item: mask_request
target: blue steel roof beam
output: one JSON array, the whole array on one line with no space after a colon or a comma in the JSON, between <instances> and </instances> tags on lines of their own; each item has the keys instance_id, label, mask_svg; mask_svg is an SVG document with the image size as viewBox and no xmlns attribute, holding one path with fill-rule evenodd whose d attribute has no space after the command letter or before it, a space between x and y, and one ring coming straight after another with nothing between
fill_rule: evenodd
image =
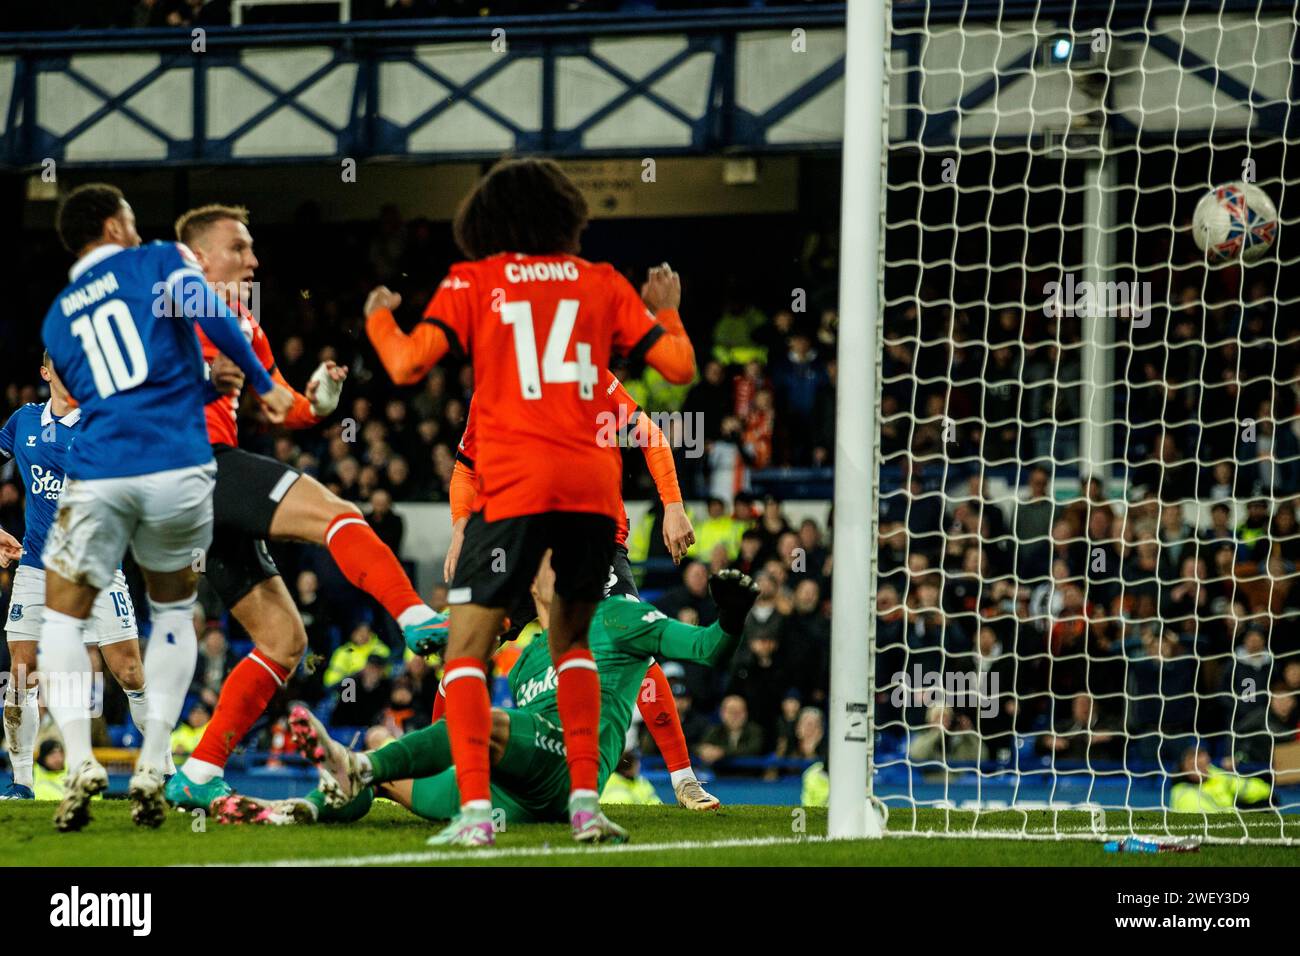
<instances>
[{"instance_id":1,"label":"blue steel roof beam","mask_svg":"<svg viewBox=\"0 0 1300 956\"><path fill-rule=\"evenodd\" d=\"M297 96L304 92L339 66L340 58L337 50L335 57L300 80L287 89L281 89L254 70L244 66L240 72L241 76L262 88L272 96L272 102L255 113L224 136L219 138L209 138L209 142L220 144L219 151L229 157L232 143L283 107L288 107L329 134L337 136L341 131L313 109L296 100Z\"/></svg>"},{"instance_id":2,"label":"blue steel roof beam","mask_svg":"<svg viewBox=\"0 0 1300 956\"><path fill-rule=\"evenodd\" d=\"M738 139L743 138L747 145L765 145L765 134L771 127L843 77L845 68L845 59L840 57L776 102L761 114L755 115L737 108L735 132Z\"/></svg>"},{"instance_id":3,"label":"blue steel roof beam","mask_svg":"<svg viewBox=\"0 0 1300 956\"><path fill-rule=\"evenodd\" d=\"M1287 105L1285 101L1271 101L1261 95L1247 83L1240 80L1165 35L1152 32L1148 40L1150 47L1165 54L1182 69L1199 77L1215 89L1252 108L1252 113L1257 116L1261 129L1281 134L1286 124Z\"/></svg>"},{"instance_id":4,"label":"blue steel roof beam","mask_svg":"<svg viewBox=\"0 0 1300 956\"><path fill-rule=\"evenodd\" d=\"M157 66L116 94L110 93L94 81L69 65L65 65L58 73L71 79L102 100L101 105L58 137L44 137L47 146L56 144L60 147L56 159L64 159L63 150L67 144L106 117L115 112L122 114L168 144L169 156L181 143L152 121L128 105L126 101L149 86L167 71L176 67L178 55L170 55L162 58ZM35 122L39 127L39 116L35 116Z\"/></svg>"},{"instance_id":5,"label":"blue steel roof beam","mask_svg":"<svg viewBox=\"0 0 1300 956\"><path fill-rule=\"evenodd\" d=\"M518 60L538 58L540 53L521 54L515 48L502 55L495 55L490 65L472 76L462 84L446 77L443 73L415 57L413 51L405 51L405 55L387 57L383 62L405 62L450 91L447 97L416 116L401 131L405 140L411 132L419 129L458 103L464 102L512 132L517 139L530 131L525 130L485 102L473 95L473 91Z\"/></svg>"},{"instance_id":6,"label":"blue steel roof beam","mask_svg":"<svg viewBox=\"0 0 1300 956\"><path fill-rule=\"evenodd\" d=\"M601 56L586 49L585 58L625 85L626 88L571 129L554 131L558 150L564 151L581 145L581 135L625 104L638 97L648 100L692 129L693 142L703 134L703 125L677 106L653 91L650 86L675 70L698 52L700 47L693 38L688 38L687 46L638 80ZM703 121L708 119L707 108ZM709 47L709 52L717 53Z\"/></svg>"}]
</instances>

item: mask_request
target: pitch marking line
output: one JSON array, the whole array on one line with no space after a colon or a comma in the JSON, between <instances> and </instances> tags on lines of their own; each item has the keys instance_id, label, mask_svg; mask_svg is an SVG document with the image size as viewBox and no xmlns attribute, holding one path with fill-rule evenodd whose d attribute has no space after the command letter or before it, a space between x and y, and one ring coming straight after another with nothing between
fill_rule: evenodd
<instances>
[{"instance_id":1,"label":"pitch marking line","mask_svg":"<svg viewBox=\"0 0 1300 956\"><path fill-rule=\"evenodd\" d=\"M327 867L386 866L426 863L454 862L466 860L495 860L517 858L621 854L683 850L709 850L827 842L826 836L774 837L668 842L639 844L631 843L599 847L565 846L538 846L473 850L408 852L377 855L319 858L307 857L255 862L200 864L204 866L271 867L299 867L304 866Z\"/></svg>"}]
</instances>

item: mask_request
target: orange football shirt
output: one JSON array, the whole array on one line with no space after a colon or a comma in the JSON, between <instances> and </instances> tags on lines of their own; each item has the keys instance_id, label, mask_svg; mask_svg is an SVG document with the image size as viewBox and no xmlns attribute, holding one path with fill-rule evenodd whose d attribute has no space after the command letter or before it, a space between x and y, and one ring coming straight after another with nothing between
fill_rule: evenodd
<instances>
[{"instance_id":1,"label":"orange football shirt","mask_svg":"<svg viewBox=\"0 0 1300 956\"><path fill-rule=\"evenodd\" d=\"M235 309L241 329L256 355L276 383L293 391L294 402L283 425L290 429L310 427L320 421L311 410L310 402L284 379L277 367L269 340L256 317L240 303ZM220 396L205 405L205 417L210 443L238 446L237 412L240 394L236 392ZM220 352L196 322L195 328L205 364L210 366Z\"/></svg>"},{"instance_id":2,"label":"orange football shirt","mask_svg":"<svg viewBox=\"0 0 1300 956\"><path fill-rule=\"evenodd\" d=\"M622 513L621 460L617 442L609 440L608 364L615 350L638 360L665 333L629 282L609 264L592 263L572 255L533 256L508 253L454 265L427 307L423 318L441 328L451 344L472 362L475 374L475 470L480 479L477 505L487 520L557 511L599 513L617 520Z\"/></svg>"},{"instance_id":3,"label":"orange football shirt","mask_svg":"<svg viewBox=\"0 0 1300 956\"><path fill-rule=\"evenodd\" d=\"M465 428L456 453L456 460L473 474L473 499L469 500L469 487L467 482L464 498L459 494L454 481L452 492L452 512L454 521L459 512L478 510L481 505L478 472L476 466L478 453L476 401L472 398L468 409ZM605 409L613 414L608 420L614 429L621 429L634 420L639 410L637 403L612 373L605 369L602 373L600 393L605 399ZM616 544L622 545L626 543L628 535L628 520L621 499L621 472L618 491L620 503L617 517Z\"/></svg>"}]
</instances>

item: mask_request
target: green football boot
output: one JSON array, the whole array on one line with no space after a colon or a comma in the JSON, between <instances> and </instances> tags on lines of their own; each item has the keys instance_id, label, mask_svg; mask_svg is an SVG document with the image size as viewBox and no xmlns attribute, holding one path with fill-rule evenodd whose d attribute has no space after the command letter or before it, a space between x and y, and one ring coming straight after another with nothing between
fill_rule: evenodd
<instances>
[{"instance_id":1,"label":"green football boot","mask_svg":"<svg viewBox=\"0 0 1300 956\"><path fill-rule=\"evenodd\" d=\"M418 624L409 625L402 629L405 646L414 653L422 657L434 654L442 654L445 649L449 635L449 615L445 612L435 612L431 618Z\"/></svg>"},{"instance_id":2,"label":"green football boot","mask_svg":"<svg viewBox=\"0 0 1300 956\"><path fill-rule=\"evenodd\" d=\"M165 800L174 807L185 810L202 809L207 810L213 801L231 794L234 789L221 777L216 777L203 784L196 784L187 777L182 769L178 769L168 780L164 792Z\"/></svg>"}]
</instances>

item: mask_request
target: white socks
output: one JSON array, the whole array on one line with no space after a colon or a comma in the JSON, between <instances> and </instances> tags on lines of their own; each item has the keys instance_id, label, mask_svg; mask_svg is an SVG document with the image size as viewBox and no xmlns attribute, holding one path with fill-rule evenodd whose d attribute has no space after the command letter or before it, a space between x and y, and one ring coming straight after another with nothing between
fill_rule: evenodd
<instances>
[{"instance_id":1,"label":"white socks","mask_svg":"<svg viewBox=\"0 0 1300 956\"><path fill-rule=\"evenodd\" d=\"M148 716L148 709L149 708L147 685L137 690L122 689L127 698L132 721L143 737ZM161 768L166 776L175 773L175 766L171 756L170 745L166 760L166 765Z\"/></svg>"},{"instance_id":2,"label":"white socks","mask_svg":"<svg viewBox=\"0 0 1300 956\"><path fill-rule=\"evenodd\" d=\"M183 768L185 777L195 784L200 785L207 783L216 778L224 775L224 767L190 757L184 761Z\"/></svg>"},{"instance_id":3,"label":"white socks","mask_svg":"<svg viewBox=\"0 0 1300 956\"><path fill-rule=\"evenodd\" d=\"M171 734L179 719L195 670L197 655L197 639L193 619L193 610L196 594L183 601L159 604L150 598L152 629L144 659L145 684L149 688L142 746L137 769L149 766L163 773L169 767Z\"/></svg>"},{"instance_id":4,"label":"white socks","mask_svg":"<svg viewBox=\"0 0 1300 956\"><path fill-rule=\"evenodd\" d=\"M148 697L146 689L142 687L138 690L130 690L123 688L123 692L127 698L129 710L133 724L143 735L148 714Z\"/></svg>"},{"instance_id":5,"label":"white socks","mask_svg":"<svg viewBox=\"0 0 1300 956\"><path fill-rule=\"evenodd\" d=\"M675 788L684 780L693 780L697 779L692 767L689 766L682 769L670 772L671 785Z\"/></svg>"},{"instance_id":6,"label":"white socks","mask_svg":"<svg viewBox=\"0 0 1300 956\"><path fill-rule=\"evenodd\" d=\"M403 628L421 624L432 618L436 613L428 604L418 604L404 610L397 618L398 625Z\"/></svg>"},{"instance_id":7,"label":"white socks","mask_svg":"<svg viewBox=\"0 0 1300 956\"><path fill-rule=\"evenodd\" d=\"M39 668L44 677L45 703L63 738L66 766L71 774L85 761L92 760L90 704L93 678L91 663L83 642L83 629L87 622L47 608L44 612L38 655Z\"/></svg>"},{"instance_id":8,"label":"white socks","mask_svg":"<svg viewBox=\"0 0 1300 956\"><path fill-rule=\"evenodd\" d=\"M36 686L22 692L12 683L6 688L4 710L4 725L5 739L13 774L13 783L29 787L33 785L33 750L39 722L38 697L39 691Z\"/></svg>"}]
</instances>

